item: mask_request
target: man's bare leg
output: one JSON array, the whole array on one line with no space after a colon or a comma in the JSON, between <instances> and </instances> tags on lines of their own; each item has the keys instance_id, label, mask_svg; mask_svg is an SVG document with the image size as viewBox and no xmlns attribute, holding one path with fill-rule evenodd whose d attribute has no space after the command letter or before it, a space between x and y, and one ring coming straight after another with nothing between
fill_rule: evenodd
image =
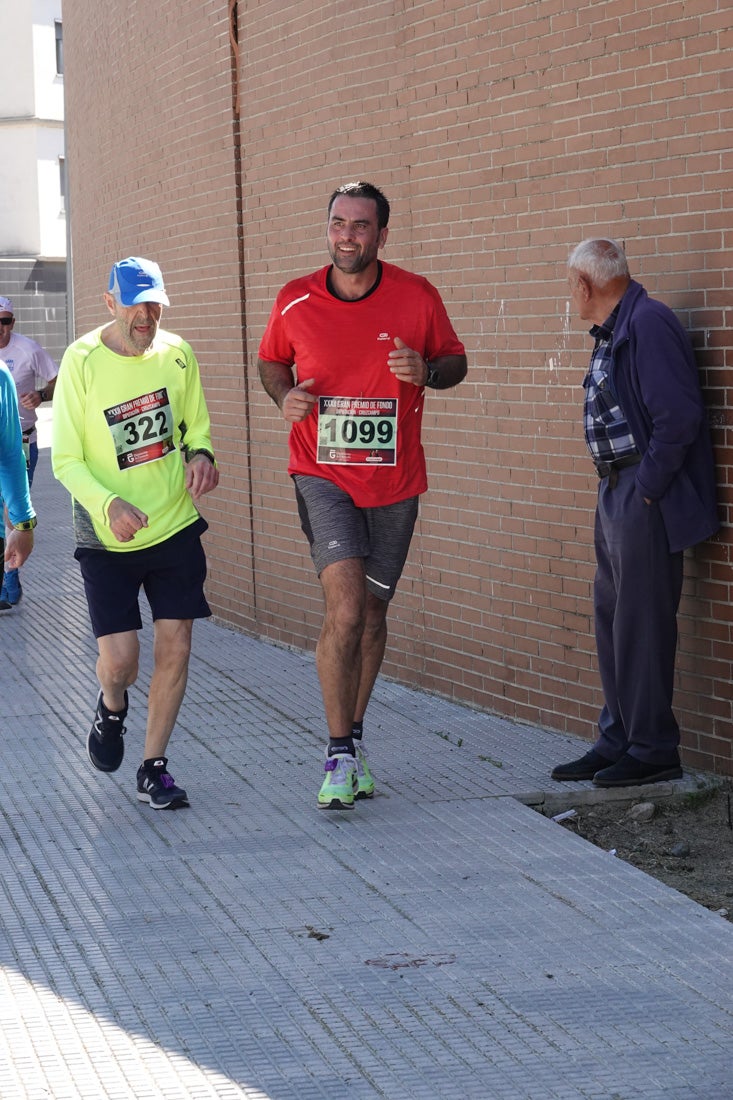
<instances>
[{"instance_id":1,"label":"man's bare leg","mask_svg":"<svg viewBox=\"0 0 733 1100\"><path fill-rule=\"evenodd\" d=\"M101 636L97 640L99 654L96 666L97 677L102 691L102 700L109 711L120 713L125 710L125 690L135 682L138 672L139 650L139 639L136 630Z\"/></svg>"},{"instance_id":2,"label":"man's bare leg","mask_svg":"<svg viewBox=\"0 0 733 1100\"><path fill-rule=\"evenodd\" d=\"M324 619L316 651L316 663L321 687L329 734L332 739L342 739L350 736L358 695L361 672L361 643L365 624L367 595L363 561L359 558L351 558L328 565L320 575L325 601Z\"/></svg>"},{"instance_id":3,"label":"man's bare leg","mask_svg":"<svg viewBox=\"0 0 733 1100\"><path fill-rule=\"evenodd\" d=\"M100 690L92 726L87 738L87 754L93 766L102 772L114 772L120 767L124 754L124 721L127 710L126 688L136 681L138 669L139 645L137 631L127 631L98 637L98 656L96 667Z\"/></svg>"},{"instance_id":4,"label":"man's bare leg","mask_svg":"<svg viewBox=\"0 0 733 1100\"><path fill-rule=\"evenodd\" d=\"M367 596L366 622L361 641L361 664L360 677L355 710L351 721L362 722L378 674L383 661L387 638L387 627L386 618L389 605L387 601L381 600L369 592Z\"/></svg>"},{"instance_id":5,"label":"man's bare leg","mask_svg":"<svg viewBox=\"0 0 733 1100\"><path fill-rule=\"evenodd\" d=\"M324 780L318 795L319 808L352 809L358 793L358 773L354 753L355 748L352 737L352 727L361 677L361 645L366 622L367 592L362 558L351 558L327 566L320 575L325 601L324 620L316 651L316 661L329 733L329 747Z\"/></svg>"},{"instance_id":6,"label":"man's bare leg","mask_svg":"<svg viewBox=\"0 0 733 1100\"><path fill-rule=\"evenodd\" d=\"M173 620L159 619L154 622L154 669L149 689L148 712L144 756L146 760L164 757L180 708L186 688L192 637L192 620Z\"/></svg>"}]
</instances>

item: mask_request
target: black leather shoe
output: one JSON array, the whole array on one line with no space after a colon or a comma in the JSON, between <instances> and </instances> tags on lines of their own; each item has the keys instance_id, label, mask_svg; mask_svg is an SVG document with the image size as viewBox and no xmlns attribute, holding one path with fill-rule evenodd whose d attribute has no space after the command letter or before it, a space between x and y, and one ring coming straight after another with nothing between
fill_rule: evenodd
<instances>
[{"instance_id":1,"label":"black leather shoe","mask_svg":"<svg viewBox=\"0 0 733 1100\"><path fill-rule=\"evenodd\" d=\"M592 779L599 770L609 768L613 762L592 749L579 759L568 763L556 766L551 773L551 778L562 781L576 781Z\"/></svg>"},{"instance_id":2,"label":"black leather shoe","mask_svg":"<svg viewBox=\"0 0 733 1100\"><path fill-rule=\"evenodd\" d=\"M679 758L666 764L643 762L626 753L618 762L597 772L592 779L595 786L604 787L636 786L681 778L683 774Z\"/></svg>"}]
</instances>

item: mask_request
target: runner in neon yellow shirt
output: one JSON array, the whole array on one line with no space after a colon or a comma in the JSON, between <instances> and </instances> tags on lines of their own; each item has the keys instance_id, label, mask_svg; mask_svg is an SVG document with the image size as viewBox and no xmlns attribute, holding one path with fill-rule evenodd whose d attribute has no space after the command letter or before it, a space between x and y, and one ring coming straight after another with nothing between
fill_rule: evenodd
<instances>
[{"instance_id":1,"label":"runner in neon yellow shirt","mask_svg":"<svg viewBox=\"0 0 733 1100\"><path fill-rule=\"evenodd\" d=\"M132 256L113 265L105 301L113 320L72 343L63 356L54 397L52 462L54 473L72 495L75 542L99 653L97 670L100 686L95 717L86 743L90 761L99 771L116 771L123 761L127 690L137 679L140 628L139 589L144 587L154 619L154 670L150 686L143 762L137 773L137 796L159 810L188 804L187 794L169 776L165 752L185 693L193 620L210 614L203 588L207 568L200 537L207 525L195 506L201 496L215 488L219 479L211 443L209 418L195 355L189 345L179 337L159 329L163 306L169 304L158 264Z\"/></svg>"},{"instance_id":2,"label":"runner in neon yellow shirt","mask_svg":"<svg viewBox=\"0 0 733 1100\"><path fill-rule=\"evenodd\" d=\"M59 379L55 395L53 426L53 472L72 495L76 545L122 552L135 551L158 543L193 523L199 515L186 484L187 469L181 461L181 449L211 451L209 417L202 389L197 361L190 346L179 337L158 329L153 344L133 357L108 346L108 326L97 329L73 343L63 357L63 385ZM117 497L129 502L147 516L147 523L136 531L133 540L120 542L110 523L109 506ZM185 438L180 426L186 425Z\"/></svg>"}]
</instances>

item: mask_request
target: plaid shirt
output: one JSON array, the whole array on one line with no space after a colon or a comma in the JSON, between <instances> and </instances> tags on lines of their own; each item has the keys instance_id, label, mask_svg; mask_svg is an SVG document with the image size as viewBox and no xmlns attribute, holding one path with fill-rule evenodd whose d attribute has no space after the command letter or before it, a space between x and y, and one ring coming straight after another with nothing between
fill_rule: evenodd
<instances>
[{"instance_id":1,"label":"plaid shirt","mask_svg":"<svg viewBox=\"0 0 733 1100\"><path fill-rule=\"evenodd\" d=\"M637 448L624 415L609 387L609 372L610 368L613 330L619 311L620 303L603 325L596 325L589 331L595 342L588 372L583 383L585 391L584 414L584 426L586 442L594 463L611 462L637 453Z\"/></svg>"}]
</instances>

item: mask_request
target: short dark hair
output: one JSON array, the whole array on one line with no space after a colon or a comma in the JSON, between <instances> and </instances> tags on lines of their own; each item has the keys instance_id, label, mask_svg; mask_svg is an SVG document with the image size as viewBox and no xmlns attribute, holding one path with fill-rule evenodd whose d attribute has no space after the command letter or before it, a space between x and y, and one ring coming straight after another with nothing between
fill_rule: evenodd
<instances>
[{"instance_id":1,"label":"short dark hair","mask_svg":"<svg viewBox=\"0 0 733 1100\"><path fill-rule=\"evenodd\" d=\"M362 181L354 181L340 185L331 195L328 206L328 214L330 218L331 209L336 198L343 195L351 197L371 199L376 203L378 226L380 230L388 225L390 213L390 204L383 192L373 184Z\"/></svg>"}]
</instances>

